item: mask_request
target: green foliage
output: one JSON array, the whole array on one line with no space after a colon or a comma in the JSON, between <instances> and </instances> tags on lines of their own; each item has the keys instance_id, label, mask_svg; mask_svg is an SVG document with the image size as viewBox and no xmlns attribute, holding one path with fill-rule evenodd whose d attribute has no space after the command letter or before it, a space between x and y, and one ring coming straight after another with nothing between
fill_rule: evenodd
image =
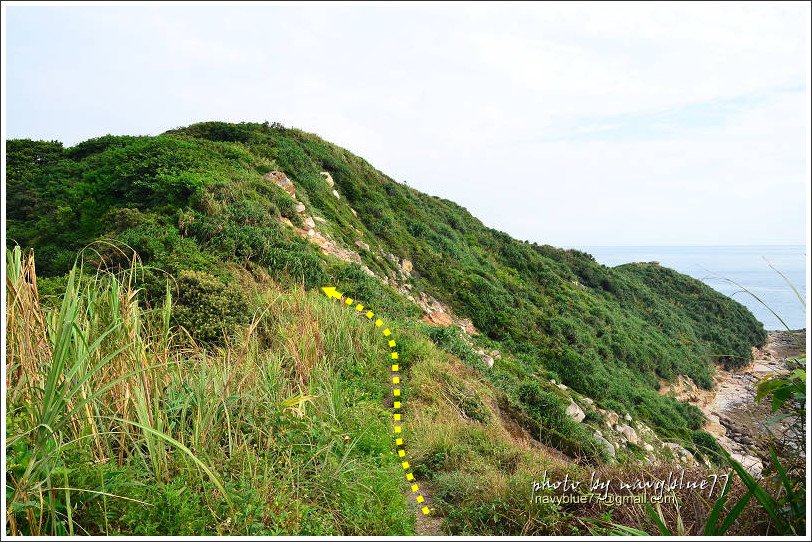
<instances>
[{"instance_id":1,"label":"green foliage","mask_svg":"<svg viewBox=\"0 0 812 542\"><path fill-rule=\"evenodd\" d=\"M592 436L585 426L575 421L566 414L567 403L556 393L542 389L538 382L529 381L520 384L515 395L518 400L518 406L525 415L524 424L528 430L542 442L547 442L573 456L580 457L593 461L601 461L606 460L605 452L594 440Z\"/></svg>"},{"instance_id":2,"label":"green foliage","mask_svg":"<svg viewBox=\"0 0 812 542\"><path fill-rule=\"evenodd\" d=\"M173 314L174 322L188 330L195 339L207 343L221 344L229 333L233 332L236 326L248 324L251 315L247 300L239 287L233 284L224 284L215 277L204 272L194 271L184 271L179 274L178 285L177 303Z\"/></svg>"},{"instance_id":3,"label":"green foliage","mask_svg":"<svg viewBox=\"0 0 812 542\"><path fill-rule=\"evenodd\" d=\"M375 301L377 309L393 316L420 316L418 308L356 266L326 257L281 222L284 218L299 226L302 220L288 194L261 176L271 170L283 170L295 184L297 197L313 215L327 219L322 228L338 243L351 248L360 237L376 249L361 252L362 264L384 277L394 268L387 254L413 261L413 292L426 291L467 318L502 351L515 353L515 359L487 373L503 392L515 396L518 384L546 372L604 405L615 404L652 424L662 434L690 441L690 431L699 428L697 412L655 392L660 381L683 373L705 388L712 384L712 360L733 368L749 361L752 345L764 342L765 330L743 306L693 279L655 264L631 264L607 269L582 252L514 240L506 234L486 227L460 206L397 183L360 158L313 135L274 124L204 122L153 137L104 136L65 150L58 142L8 141L8 163L9 239L37 249L39 269L46 276L61 276L72 266L79 249L102 238L127 243L141 255L146 266L161 269L176 279L183 270L210 271L235 262L253 272L259 265L276 279L315 288L331 281L356 297ZM477 360L449 336L434 338L476 368ZM128 259L94 245L102 263L122 265ZM319 173L329 171L342 198L337 200ZM146 293L160 296L162 280L154 280Z\"/></svg>"}]
</instances>

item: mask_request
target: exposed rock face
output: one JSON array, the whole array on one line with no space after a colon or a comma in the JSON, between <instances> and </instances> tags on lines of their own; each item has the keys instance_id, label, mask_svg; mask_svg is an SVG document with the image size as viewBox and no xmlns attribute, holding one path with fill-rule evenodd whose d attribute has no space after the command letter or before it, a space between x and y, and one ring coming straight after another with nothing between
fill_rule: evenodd
<instances>
[{"instance_id":1,"label":"exposed rock face","mask_svg":"<svg viewBox=\"0 0 812 542\"><path fill-rule=\"evenodd\" d=\"M332 193L337 199L340 199L340 195L336 189L334 189L333 188Z\"/></svg>"},{"instance_id":2,"label":"exposed rock face","mask_svg":"<svg viewBox=\"0 0 812 542\"><path fill-rule=\"evenodd\" d=\"M687 450L683 447L676 443L666 442L665 445L670 449L672 453L675 458L682 462L693 466L696 462L691 452Z\"/></svg>"},{"instance_id":3,"label":"exposed rock face","mask_svg":"<svg viewBox=\"0 0 812 542\"><path fill-rule=\"evenodd\" d=\"M478 334L478 332L470 319L459 319L458 324L465 333L469 335L473 335Z\"/></svg>"},{"instance_id":4,"label":"exposed rock face","mask_svg":"<svg viewBox=\"0 0 812 542\"><path fill-rule=\"evenodd\" d=\"M304 204L300 202L297 202L295 206L295 211L298 213L304 213L306 209L306 208Z\"/></svg>"},{"instance_id":5,"label":"exposed rock face","mask_svg":"<svg viewBox=\"0 0 812 542\"><path fill-rule=\"evenodd\" d=\"M295 187L292 182L283 172L279 171L271 171L263 176L264 179L269 180L273 182L278 186L287 192L290 196L295 198Z\"/></svg>"},{"instance_id":6,"label":"exposed rock face","mask_svg":"<svg viewBox=\"0 0 812 542\"><path fill-rule=\"evenodd\" d=\"M563 391L567 390L568 388L565 384L561 383L556 385L558 386L557 387Z\"/></svg>"},{"instance_id":7,"label":"exposed rock face","mask_svg":"<svg viewBox=\"0 0 812 542\"><path fill-rule=\"evenodd\" d=\"M449 326L453 324L451 317L447 313L440 311L431 311L424 316L423 320L433 325L444 327Z\"/></svg>"},{"instance_id":8,"label":"exposed rock face","mask_svg":"<svg viewBox=\"0 0 812 542\"><path fill-rule=\"evenodd\" d=\"M350 210L355 217L357 217L358 216L356 211L355 209L351 207Z\"/></svg>"},{"instance_id":9,"label":"exposed rock face","mask_svg":"<svg viewBox=\"0 0 812 542\"><path fill-rule=\"evenodd\" d=\"M613 427L617 425L619 420L618 414L612 411L608 411L605 416L605 422L611 427Z\"/></svg>"},{"instance_id":10,"label":"exposed rock face","mask_svg":"<svg viewBox=\"0 0 812 542\"><path fill-rule=\"evenodd\" d=\"M356 246L361 249L367 251L371 250L370 249L369 245L363 242L364 241L357 240L355 243Z\"/></svg>"},{"instance_id":11,"label":"exposed rock face","mask_svg":"<svg viewBox=\"0 0 812 542\"><path fill-rule=\"evenodd\" d=\"M329 172L324 171L319 173L324 177L325 182L331 187L333 187L335 183Z\"/></svg>"},{"instance_id":12,"label":"exposed rock face","mask_svg":"<svg viewBox=\"0 0 812 542\"><path fill-rule=\"evenodd\" d=\"M579 423L583 421L586 416L582 409L572 400L566 410L566 414L572 418Z\"/></svg>"},{"instance_id":13,"label":"exposed rock face","mask_svg":"<svg viewBox=\"0 0 812 542\"><path fill-rule=\"evenodd\" d=\"M747 455L736 453L731 454L731 456L734 460L738 462L756 478L761 477L764 469L761 459L751 455Z\"/></svg>"},{"instance_id":14,"label":"exposed rock face","mask_svg":"<svg viewBox=\"0 0 812 542\"><path fill-rule=\"evenodd\" d=\"M621 434L623 438L629 442L636 445L640 443L639 437L637 433L633 428L625 424L620 425L616 426L616 430Z\"/></svg>"},{"instance_id":15,"label":"exposed rock face","mask_svg":"<svg viewBox=\"0 0 812 542\"><path fill-rule=\"evenodd\" d=\"M326 221L323 217L315 216L313 218L315 222L322 224L326 223Z\"/></svg>"},{"instance_id":16,"label":"exposed rock face","mask_svg":"<svg viewBox=\"0 0 812 542\"><path fill-rule=\"evenodd\" d=\"M315 222L313 218L311 217L307 217L304 219L304 223L306 227L311 229L315 228Z\"/></svg>"},{"instance_id":17,"label":"exposed rock face","mask_svg":"<svg viewBox=\"0 0 812 542\"><path fill-rule=\"evenodd\" d=\"M486 355L481 358L488 368L492 368L494 364L494 359L492 356Z\"/></svg>"},{"instance_id":18,"label":"exposed rock face","mask_svg":"<svg viewBox=\"0 0 812 542\"><path fill-rule=\"evenodd\" d=\"M310 241L319 246L325 254L329 254L337 257L345 261L361 264L361 258L357 253L343 248L338 245L331 239L322 233L317 232L312 236L310 237Z\"/></svg>"},{"instance_id":19,"label":"exposed rock face","mask_svg":"<svg viewBox=\"0 0 812 542\"><path fill-rule=\"evenodd\" d=\"M413 266L412 262L411 261L407 259L403 259L400 266L403 272L408 275L412 272Z\"/></svg>"}]
</instances>

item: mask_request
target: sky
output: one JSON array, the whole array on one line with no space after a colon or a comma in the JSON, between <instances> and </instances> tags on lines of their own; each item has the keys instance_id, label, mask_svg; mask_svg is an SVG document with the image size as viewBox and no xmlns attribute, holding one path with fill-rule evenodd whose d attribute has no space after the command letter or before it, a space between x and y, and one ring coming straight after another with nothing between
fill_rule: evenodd
<instances>
[{"instance_id":1,"label":"sky","mask_svg":"<svg viewBox=\"0 0 812 542\"><path fill-rule=\"evenodd\" d=\"M809 3L753 3L433 5L250 5L10 6L5 2L5 137L59 140L68 145L105 134L150 134L205 120L277 122L313 132L358 154L393 178L428 193L455 200L490 226L522 239L561 246L706 244L805 244L809 176Z\"/></svg>"}]
</instances>

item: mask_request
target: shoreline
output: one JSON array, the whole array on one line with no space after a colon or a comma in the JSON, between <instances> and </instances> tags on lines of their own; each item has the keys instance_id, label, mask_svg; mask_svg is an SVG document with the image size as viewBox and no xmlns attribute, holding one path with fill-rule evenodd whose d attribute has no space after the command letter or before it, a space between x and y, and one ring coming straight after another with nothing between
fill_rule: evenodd
<instances>
[{"instance_id":1,"label":"shoreline","mask_svg":"<svg viewBox=\"0 0 812 542\"><path fill-rule=\"evenodd\" d=\"M768 445L776 438L788 440L796 445L805 446L793 433L793 424L791 419L770 423L774 415L771 411L769 401L755 403L756 390L760 382L769 375L780 375L789 373L788 359L802 355L805 351L806 329L788 331L768 331L768 339L762 347L753 349L753 360L746 366L730 371L717 367L711 391L698 388L689 377L680 376L674 384L665 389L665 393L674 393L676 399L694 404L701 410L706 419L703 429L714 436L722 447L756 477L760 476L770 458Z\"/></svg>"}]
</instances>

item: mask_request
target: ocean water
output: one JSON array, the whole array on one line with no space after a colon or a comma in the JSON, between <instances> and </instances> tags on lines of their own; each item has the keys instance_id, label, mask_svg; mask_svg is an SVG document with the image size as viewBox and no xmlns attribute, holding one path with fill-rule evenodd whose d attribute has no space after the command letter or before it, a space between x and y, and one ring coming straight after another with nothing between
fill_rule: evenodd
<instances>
[{"instance_id":1,"label":"ocean water","mask_svg":"<svg viewBox=\"0 0 812 542\"><path fill-rule=\"evenodd\" d=\"M783 273L806 300L806 247L802 245L782 245L778 246L638 246L634 247L606 246L576 247L591 254L600 263L611 267L625 263L657 261L662 265L699 279L720 292L732 297L747 307L765 326L767 330L785 329L780 320L749 294L740 292L740 288L722 279L729 279L750 290L774 311L792 329L805 328L805 308L796 295L779 274L769 267L768 263Z\"/></svg>"}]
</instances>

